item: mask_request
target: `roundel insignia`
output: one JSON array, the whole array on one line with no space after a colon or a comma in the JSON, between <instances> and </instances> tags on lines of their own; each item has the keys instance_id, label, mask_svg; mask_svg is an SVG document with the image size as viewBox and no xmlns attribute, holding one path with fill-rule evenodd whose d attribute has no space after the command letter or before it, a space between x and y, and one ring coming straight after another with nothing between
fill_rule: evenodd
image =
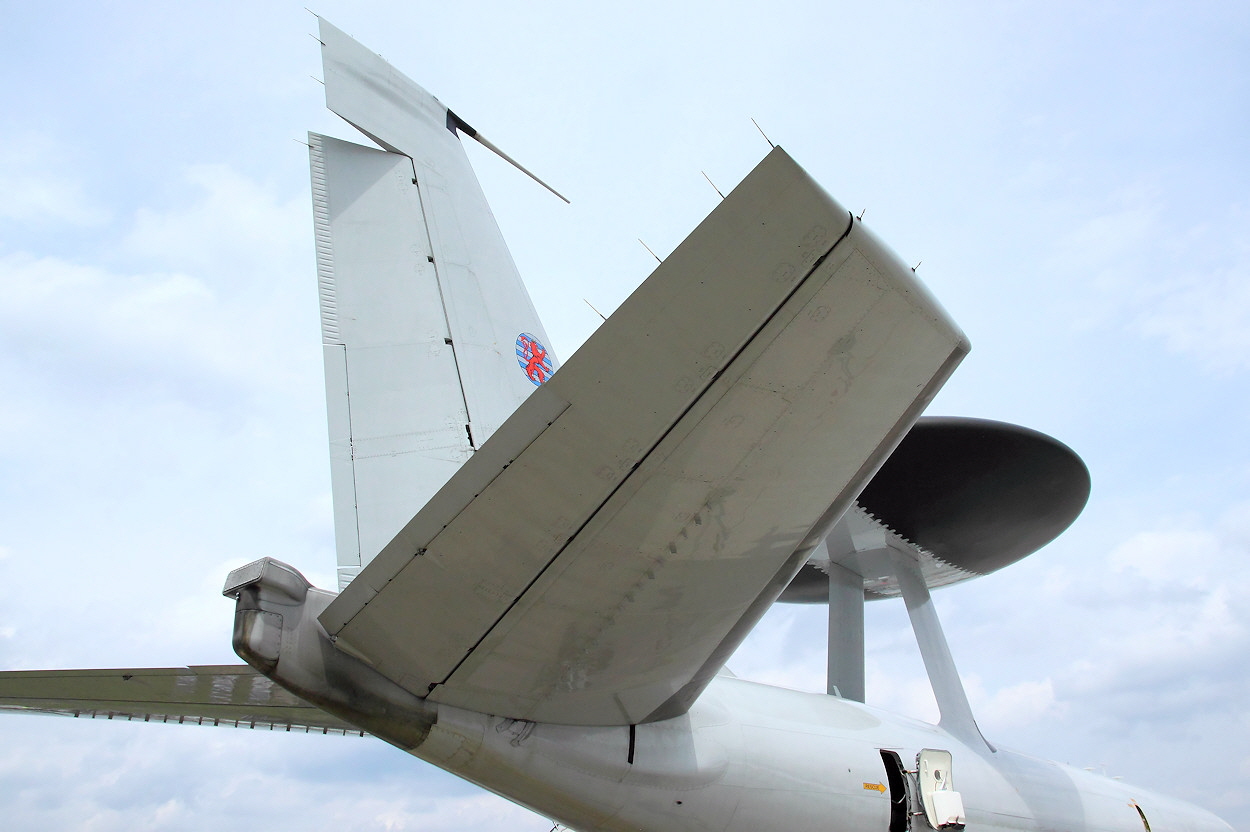
<instances>
[{"instance_id":1,"label":"roundel insignia","mask_svg":"<svg viewBox=\"0 0 1250 832\"><path fill-rule=\"evenodd\" d=\"M533 384L537 386L545 382L554 371L552 361L545 346L531 334L521 332L516 341L516 353L519 365Z\"/></svg>"}]
</instances>

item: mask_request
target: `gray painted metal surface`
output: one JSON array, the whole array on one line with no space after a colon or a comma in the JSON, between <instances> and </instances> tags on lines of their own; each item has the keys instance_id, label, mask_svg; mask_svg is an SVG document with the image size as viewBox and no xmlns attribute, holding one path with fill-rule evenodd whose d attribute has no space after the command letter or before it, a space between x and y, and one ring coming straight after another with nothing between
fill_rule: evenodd
<instances>
[{"instance_id":1,"label":"gray painted metal surface","mask_svg":"<svg viewBox=\"0 0 1250 832\"><path fill-rule=\"evenodd\" d=\"M337 640L407 689L457 706L518 718L581 724L632 724L683 710L802 562L795 554L827 532L812 530L842 513L968 348L965 341L911 274L778 149L734 190L515 418L541 430L500 453L498 435L439 492L449 507L423 510L320 618ZM505 464L485 471L486 453Z\"/></svg>"},{"instance_id":2,"label":"gray painted metal surface","mask_svg":"<svg viewBox=\"0 0 1250 832\"><path fill-rule=\"evenodd\" d=\"M828 605L827 692L860 702L865 702L865 649L863 576L844 565L828 562L828 549L822 544L822 553L816 557L824 557L828 577Z\"/></svg>"},{"instance_id":3,"label":"gray painted metal surface","mask_svg":"<svg viewBox=\"0 0 1250 832\"><path fill-rule=\"evenodd\" d=\"M474 175L446 106L323 19L320 23L327 106L385 149L377 150L317 135L309 137L325 360L340 587L346 586L467 458L559 364Z\"/></svg>"},{"instance_id":4,"label":"gray painted metal surface","mask_svg":"<svg viewBox=\"0 0 1250 832\"><path fill-rule=\"evenodd\" d=\"M470 423L433 264L418 193L412 183L412 162L404 156L317 135L309 135L315 219L336 535L340 586L344 586L375 555L472 453L466 426Z\"/></svg>"},{"instance_id":5,"label":"gray painted metal surface","mask_svg":"<svg viewBox=\"0 0 1250 832\"><path fill-rule=\"evenodd\" d=\"M926 585L917 563L910 553L892 547L889 552L913 628L940 713L939 726L972 747L982 744L989 748L978 728Z\"/></svg>"},{"instance_id":6,"label":"gray painted metal surface","mask_svg":"<svg viewBox=\"0 0 1250 832\"><path fill-rule=\"evenodd\" d=\"M83 718L233 727L306 732L362 734L358 728L302 700L251 667L239 666L196 666L177 668L136 668L0 672L0 710L61 715Z\"/></svg>"}]
</instances>

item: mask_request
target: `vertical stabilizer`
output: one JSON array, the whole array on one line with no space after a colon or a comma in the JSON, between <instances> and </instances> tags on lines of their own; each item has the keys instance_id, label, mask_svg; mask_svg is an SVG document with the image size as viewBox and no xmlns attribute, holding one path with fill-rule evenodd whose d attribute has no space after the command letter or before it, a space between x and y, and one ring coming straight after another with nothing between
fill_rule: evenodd
<instances>
[{"instance_id":1,"label":"vertical stabilizer","mask_svg":"<svg viewBox=\"0 0 1250 832\"><path fill-rule=\"evenodd\" d=\"M455 132L457 121L436 99L330 24L320 21L327 105L386 149L378 150L318 135L309 136L340 588L347 584L556 366L547 338Z\"/></svg>"}]
</instances>

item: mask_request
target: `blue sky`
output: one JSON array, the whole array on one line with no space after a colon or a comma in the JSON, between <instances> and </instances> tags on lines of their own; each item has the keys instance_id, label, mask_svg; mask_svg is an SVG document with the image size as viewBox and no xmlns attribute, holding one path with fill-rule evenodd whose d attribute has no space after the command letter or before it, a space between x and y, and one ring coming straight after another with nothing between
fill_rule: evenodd
<instances>
[{"instance_id":1,"label":"blue sky","mask_svg":"<svg viewBox=\"0 0 1250 832\"><path fill-rule=\"evenodd\" d=\"M1089 506L1068 534L1014 568L935 595L983 731L999 744L1101 771L1209 806L1244 831L1250 807L1250 618L1244 562L1250 548L1250 207L1244 188L1250 177L1250 11L1230 3L921 3L637 4L593 10L584 4L330 2L314 9L387 58L574 201L567 207L477 147L468 149L559 355L567 357L599 322L582 299L609 313L648 273L654 262L636 238L664 256L718 201L700 172L728 191L768 150L750 117L918 270L970 337L974 350L930 411L1014 421L1055 435L1086 459L1095 485ZM305 131L357 138L322 105L315 21L299 4L7 4L0 118L0 458L0 667L21 668L229 663L232 605L219 590L230 567L267 554L297 565L319 585L332 586L332 544ZM0 785L9 829L213 829L242 821L277 829L547 830L551 824L373 741L9 717L0 720ZM811 690L823 686L824 625L821 610L777 608L730 663L738 674ZM935 712L900 604L869 606L868 700L925 718Z\"/></svg>"}]
</instances>

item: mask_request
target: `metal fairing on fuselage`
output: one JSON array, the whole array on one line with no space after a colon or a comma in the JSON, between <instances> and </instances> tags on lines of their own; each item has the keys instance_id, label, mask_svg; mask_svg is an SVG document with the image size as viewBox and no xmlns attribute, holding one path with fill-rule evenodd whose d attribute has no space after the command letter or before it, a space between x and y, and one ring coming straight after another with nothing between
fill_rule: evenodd
<instances>
[{"instance_id":1,"label":"metal fairing on fuselage","mask_svg":"<svg viewBox=\"0 0 1250 832\"><path fill-rule=\"evenodd\" d=\"M1143 814L1154 830L1228 831L1229 827L1212 813L1103 776L1009 751L971 748L936 726L835 697L799 692L723 676L715 680L685 716L635 727L631 763L629 727L588 728L516 721L440 706L428 739L410 753L578 830L715 830L719 832L757 832L762 829L822 829L858 832L891 830L891 789L882 751L894 751L910 770L922 749L942 749L952 753L952 781L962 796L968 830L1066 830L1070 832L1144 832ZM910 830L930 829L917 802L911 803ZM914 801L915 784L913 771L907 775Z\"/></svg>"}]
</instances>

